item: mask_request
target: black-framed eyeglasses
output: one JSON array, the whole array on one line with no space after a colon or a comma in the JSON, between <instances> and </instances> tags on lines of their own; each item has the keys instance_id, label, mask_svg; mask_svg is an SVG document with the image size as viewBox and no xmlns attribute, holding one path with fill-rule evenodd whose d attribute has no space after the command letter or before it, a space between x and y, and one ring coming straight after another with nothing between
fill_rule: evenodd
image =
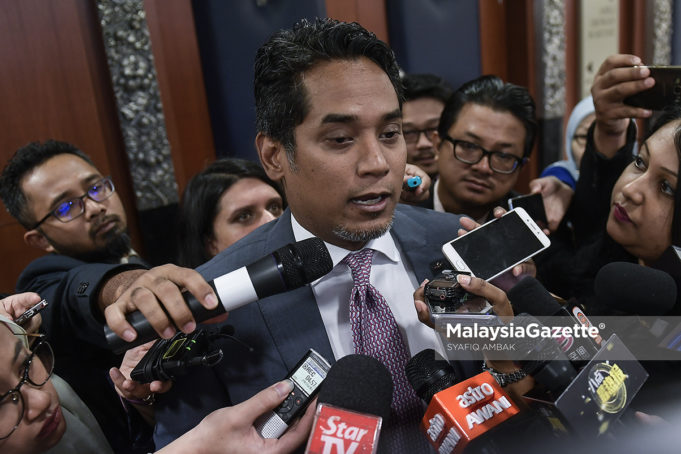
<instances>
[{"instance_id":1,"label":"black-framed eyeglasses","mask_svg":"<svg viewBox=\"0 0 681 454\"><path fill-rule=\"evenodd\" d=\"M454 139L447 135L443 138L453 145L453 152L456 159L467 164L476 164L482 160L485 156L489 156L489 164L491 169L495 172L503 174L511 174L518 168L525 164L527 158L520 158L512 154L499 151L489 151L474 143L462 140Z\"/></svg>"},{"instance_id":2,"label":"black-framed eyeglasses","mask_svg":"<svg viewBox=\"0 0 681 454\"><path fill-rule=\"evenodd\" d=\"M72 221L84 213L85 207L84 198L87 197L96 202L101 202L109 198L115 192L115 188L110 176L107 176L97 181L87 189L86 193L81 196L68 199L60 203L55 209L51 211L31 228L36 229L51 216L53 216L63 223Z\"/></svg>"},{"instance_id":3,"label":"black-framed eyeglasses","mask_svg":"<svg viewBox=\"0 0 681 454\"><path fill-rule=\"evenodd\" d=\"M437 127L421 129L405 129L402 133L406 143L409 144L413 144L417 143L419 139L421 134L423 133L429 141L433 142L434 138L437 133Z\"/></svg>"},{"instance_id":4,"label":"black-framed eyeglasses","mask_svg":"<svg viewBox=\"0 0 681 454\"><path fill-rule=\"evenodd\" d=\"M7 438L14 432L21 422L23 418L25 406L24 400L20 390L25 383L37 388L41 387L46 384L53 372L54 364L54 355L50 344L44 339L44 335L41 335L39 340L34 345L30 354L23 364L22 371L22 377L17 386L0 396L0 440Z\"/></svg>"},{"instance_id":5,"label":"black-framed eyeglasses","mask_svg":"<svg viewBox=\"0 0 681 454\"><path fill-rule=\"evenodd\" d=\"M578 143L578 145L583 146L586 144L587 138L587 134L575 134L574 136L573 134L572 140Z\"/></svg>"}]
</instances>

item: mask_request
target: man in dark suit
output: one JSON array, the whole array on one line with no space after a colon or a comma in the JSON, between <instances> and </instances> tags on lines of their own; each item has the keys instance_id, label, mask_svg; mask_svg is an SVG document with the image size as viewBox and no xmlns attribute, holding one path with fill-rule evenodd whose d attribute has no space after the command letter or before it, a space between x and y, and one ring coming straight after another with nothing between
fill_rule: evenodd
<instances>
[{"instance_id":1,"label":"man in dark suit","mask_svg":"<svg viewBox=\"0 0 681 454\"><path fill-rule=\"evenodd\" d=\"M255 140L260 159L269 177L283 185L290 208L279 219L256 230L197 270L208 280L248 264L285 244L314 236L324 239L333 260L334 270L309 286L258 301L231 312L228 321L237 328L238 337L253 348L253 353L230 341L223 341L224 359L216 368L195 370L178 380L169 393L157 400L156 447L164 445L197 423L205 414L229 402L239 403L285 375L311 347L330 360L363 350L355 325L368 329L361 335L372 336L370 319L355 320L350 299L357 284L351 262L357 251L369 260L370 285L381 294L371 301L383 311L391 335L376 341L378 356L400 350L399 367L391 370L395 387L393 403L396 414L406 409L412 410L408 428L386 436L401 420L399 415L385 424L384 437L398 439L406 431L418 438L417 421L424 411L405 387L404 364L409 357L426 348L438 348L440 342L433 331L418 321L412 294L424 278L433 278L429 264L441 257L440 246L455 237L459 224L458 216L398 205L406 161L406 148L402 133L401 105L402 91L393 51L360 26L322 19L313 23L303 20L290 29L277 33L257 52L255 68L255 92L258 134ZM136 304L132 289L106 311L117 317ZM120 332L126 325L110 318L113 330ZM474 371L460 368L462 379Z\"/></svg>"},{"instance_id":2,"label":"man in dark suit","mask_svg":"<svg viewBox=\"0 0 681 454\"><path fill-rule=\"evenodd\" d=\"M0 178L0 196L8 210L25 228L24 242L49 254L32 261L18 279L17 292L34 291L49 302L42 314L43 329L55 351L57 373L69 383L93 412L113 448L118 452L147 452L151 446L137 443L138 433L129 432L130 416L135 418L136 412L124 407L109 380L109 368L121 365L121 358L108 350L103 332L103 309L121 293L123 288L143 273L159 276L165 274L171 280L199 279L199 287L208 285L194 272L170 276L178 270L169 268L147 272L147 265L133 252L127 230L126 215L111 178L102 175L87 155L72 144L49 140L43 143L32 143L19 149L5 167Z\"/></svg>"}]
</instances>

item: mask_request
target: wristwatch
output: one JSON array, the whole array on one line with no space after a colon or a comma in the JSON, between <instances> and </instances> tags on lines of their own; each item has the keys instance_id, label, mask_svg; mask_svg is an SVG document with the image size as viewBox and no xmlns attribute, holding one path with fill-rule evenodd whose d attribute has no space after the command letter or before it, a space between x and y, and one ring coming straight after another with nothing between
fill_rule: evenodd
<instances>
[{"instance_id":1,"label":"wristwatch","mask_svg":"<svg viewBox=\"0 0 681 454\"><path fill-rule=\"evenodd\" d=\"M496 370L488 366L485 361L483 361L482 370L490 373L495 379L502 388L508 385L516 382L522 379L528 375L526 371L522 369L520 369L510 373L503 373Z\"/></svg>"}]
</instances>

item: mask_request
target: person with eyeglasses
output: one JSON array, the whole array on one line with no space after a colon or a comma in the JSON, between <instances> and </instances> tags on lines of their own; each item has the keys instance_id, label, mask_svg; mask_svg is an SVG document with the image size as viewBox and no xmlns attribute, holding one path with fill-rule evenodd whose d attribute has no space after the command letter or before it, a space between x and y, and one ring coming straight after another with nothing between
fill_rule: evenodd
<instances>
[{"instance_id":1,"label":"person with eyeglasses","mask_svg":"<svg viewBox=\"0 0 681 454\"><path fill-rule=\"evenodd\" d=\"M467 215L482 224L493 217L492 210L495 206L507 206L506 200L514 195L513 189L521 169L528 160L534 143L537 126L534 101L526 88L504 82L496 76L483 76L466 83L456 90L444 107L438 127L439 142L438 151L438 177L433 186L433 197L424 206L440 211Z\"/></svg>"},{"instance_id":2,"label":"person with eyeglasses","mask_svg":"<svg viewBox=\"0 0 681 454\"><path fill-rule=\"evenodd\" d=\"M166 282L171 281L193 292L204 304L208 295L214 295L211 288L197 273L169 265L149 270L149 266L132 250L127 228L127 217L113 180L97 168L88 156L71 143L49 140L42 143L34 142L19 149L6 165L0 177L0 195L8 211L26 230L22 238L30 246L43 250L47 254L31 262L21 273L16 286L17 292L34 291L47 300L48 305L42 313L43 329L57 356L57 372L80 396L92 411L115 452L134 452L151 448L151 427L145 427L139 414L126 402L122 403L109 378L109 369L121 365L121 357L112 353L107 347L103 332L104 319L103 312L130 282L142 275L149 275L149 291L153 293ZM196 326L186 308L170 308L168 312L185 331L192 331ZM128 431L129 427L143 428L141 432Z\"/></svg>"},{"instance_id":3,"label":"person with eyeglasses","mask_svg":"<svg viewBox=\"0 0 681 454\"><path fill-rule=\"evenodd\" d=\"M44 335L28 333L4 314L0 304L0 452L7 454L113 454L112 449L90 411L69 386L54 373L55 357L52 348ZM288 395L292 385L288 382L279 382L238 406L217 409L195 427L158 452L168 454L192 452L211 453L249 453L270 454L291 452L306 439L312 423L315 405L310 406L306 414L279 439L261 439L253 425L257 417L274 408Z\"/></svg>"},{"instance_id":4,"label":"person with eyeglasses","mask_svg":"<svg viewBox=\"0 0 681 454\"><path fill-rule=\"evenodd\" d=\"M542 172L539 177L531 181L529 186L532 193L541 193L544 199L549 230L553 232L557 229L572 199L579 176L579 169L582 157L586 149L587 135L589 128L595 119L595 108L592 95L582 99L574 108L571 113L566 127L564 147L566 159L555 162L547 166Z\"/></svg>"},{"instance_id":5,"label":"person with eyeglasses","mask_svg":"<svg viewBox=\"0 0 681 454\"><path fill-rule=\"evenodd\" d=\"M405 101L402 108L403 118L402 133L407 146L407 163L418 166L428 174L432 180L438 174L437 156L437 147L439 140L437 129L441 114L447 101L454 91L451 87L442 77L431 74L405 74L402 78Z\"/></svg>"}]
</instances>

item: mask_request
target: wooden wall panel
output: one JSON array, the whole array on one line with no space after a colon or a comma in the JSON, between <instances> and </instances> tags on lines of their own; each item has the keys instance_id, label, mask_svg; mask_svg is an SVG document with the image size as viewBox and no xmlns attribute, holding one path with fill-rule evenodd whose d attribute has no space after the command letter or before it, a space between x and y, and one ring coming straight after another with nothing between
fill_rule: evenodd
<instances>
[{"instance_id":1,"label":"wooden wall panel","mask_svg":"<svg viewBox=\"0 0 681 454\"><path fill-rule=\"evenodd\" d=\"M148 23L169 142L180 193L190 178L215 159L215 151L194 22L193 12L190 0L145 0L144 4Z\"/></svg>"},{"instance_id":2,"label":"wooden wall panel","mask_svg":"<svg viewBox=\"0 0 681 454\"><path fill-rule=\"evenodd\" d=\"M533 0L519 0L511 2L499 2L495 0L479 0L482 74L495 74L505 81L526 87L535 100L537 99L537 80L535 58L535 40L533 10ZM529 192L529 182L538 176L540 171L539 166L540 161L535 144L535 149L532 153L530 162L522 169L515 189L522 192Z\"/></svg>"},{"instance_id":3,"label":"wooden wall panel","mask_svg":"<svg viewBox=\"0 0 681 454\"><path fill-rule=\"evenodd\" d=\"M385 0L326 0L327 17L348 22L357 22L370 31L376 34L378 38L387 43L389 42Z\"/></svg>"},{"instance_id":4,"label":"wooden wall panel","mask_svg":"<svg viewBox=\"0 0 681 454\"><path fill-rule=\"evenodd\" d=\"M0 60L3 69L0 73L0 130L0 162L3 167L17 148L31 141L52 138L73 143L91 156L101 172L112 175L125 205L132 236L139 237L133 195L106 65L94 2L83 0L46 1L42 0L3 0L0 4ZM0 291L11 291L20 272L30 260L39 255L39 251L24 246L22 238L23 230L4 210L0 210L0 251L5 259L0 264ZM141 248L140 243L135 243L136 248Z\"/></svg>"}]
</instances>

